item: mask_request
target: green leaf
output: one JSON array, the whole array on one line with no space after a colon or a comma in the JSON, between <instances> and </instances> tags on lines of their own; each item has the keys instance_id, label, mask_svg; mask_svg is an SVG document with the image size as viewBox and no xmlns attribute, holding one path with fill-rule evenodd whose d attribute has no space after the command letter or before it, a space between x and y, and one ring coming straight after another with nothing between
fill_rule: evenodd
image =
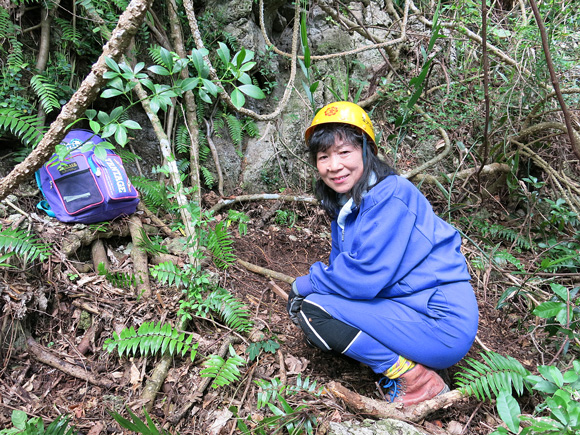
<instances>
[{"instance_id":1,"label":"green leaf","mask_svg":"<svg viewBox=\"0 0 580 435\"><path fill-rule=\"evenodd\" d=\"M533 310L533 314L539 317L544 318L549 318L554 317L562 310L566 310L566 304L561 302L546 301L542 303L537 307Z\"/></svg>"},{"instance_id":2,"label":"green leaf","mask_svg":"<svg viewBox=\"0 0 580 435\"><path fill-rule=\"evenodd\" d=\"M108 67L113 70L119 73L121 73L119 66L116 61L111 58L107 56L105 57L105 61Z\"/></svg>"},{"instance_id":3,"label":"green leaf","mask_svg":"<svg viewBox=\"0 0 580 435\"><path fill-rule=\"evenodd\" d=\"M127 120L123 122L120 124L127 128L132 129L141 129L141 128L140 124L135 121L131 120Z\"/></svg>"},{"instance_id":4,"label":"green leaf","mask_svg":"<svg viewBox=\"0 0 580 435\"><path fill-rule=\"evenodd\" d=\"M184 93L185 92L195 89L198 85L200 81L201 80L197 77L193 78L184 79L184 80L180 82L180 87Z\"/></svg>"},{"instance_id":5,"label":"green leaf","mask_svg":"<svg viewBox=\"0 0 580 435\"><path fill-rule=\"evenodd\" d=\"M501 418L512 432L518 433L519 429L520 421L519 416L521 413L519 405L515 399L508 392L502 391L497 398L497 404L496 404L498 412Z\"/></svg>"},{"instance_id":6,"label":"green leaf","mask_svg":"<svg viewBox=\"0 0 580 435\"><path fill-rule=\"evenodd\" d=\"M245 103L245 98L241 91L237 88L232 91L231 98L232 102L237 109L239 109L243 107Z\"/></svg>"},{"instance_id":7,"label":"green leaf","mask_svg":"<svg viewBox=\"0 0 580 435\"><path fill-rule=\"evenodd\" d=\"M128 141L128 139L126 129L119 125L115 133L115 139L118 144L122 146L126 145Z\"/></svg>"},{"instance_id":8,"label":"green leaf","mask_svg":"<svg viewBox=\"0 0 580 435\"><path fill-rule=\"evenodd\" d=\"M106 89L101 95L102 98L110 98L115 97L119 95L123 94L123 92L117 89Z\"/></svg>"},{"instance_id":9,"label":"green leaf","mask_svg":"<svg viewBox=\"0 0 580 435\"><path fill-rule=\"evenodd\" d=\"M159 52L163 65L170 71L174 70L173 69L174 62L173 61L173 54L168 50L162 47L161 47Z\"/></svg>"},{"instance_id":10,"label":"green leaf","mask_svg":"<svg viewBox=\"0 0 580 435\"><path fill-rule=\"evenodd\" d=\"M12 423L17 429L24 430L26 425L27 419L28 419L27 415L24 411L18 410L13 410L11 417L11 421Z\"/></svg>"},{"instance_id":11,"label":"green leaf","mask_svg":"<svg viewBox=\"0 0 580 435\"><path fill-rule=\"evenodd\" d=\"M568 301L569 297L569 295L566 287L558 283L551 283L550 286L551 290L564 302Z\"/></svg>"},{"instance_id":12,"label":"green leaf","mask_svg":"<svg viewBox=\"0 0 580 435\"><path fill-rule=\"evenodd\" d=\"M254 85L242 85L237 88L238 89L245 94L253 98L258 99L262 99L266 97L263 91L258 87Z\"/></svg>"},{"instance_id":13,"label":"green leaf","mask_svg":"<svg viewBox=\"0 0 580 435\"><path fill-rule=\"evenodd\" d=\"M149 67L148 70L156 74L164 76L168 76L172 74L164 67L159 65L153 65Z\"/></svg>"},{"instance_id":14,"label":"green leaf","mask_svg":"<svg viewBox=\"0 0 580 435\"><path fill-rule=\"evenodd\" d=\"M226 44L222 43L224 42L219 42L219 48L217 49L217 53L219 57L223 64L227 66L230 62L231 57L229 49Z\"/></svg>"}]
</instances>

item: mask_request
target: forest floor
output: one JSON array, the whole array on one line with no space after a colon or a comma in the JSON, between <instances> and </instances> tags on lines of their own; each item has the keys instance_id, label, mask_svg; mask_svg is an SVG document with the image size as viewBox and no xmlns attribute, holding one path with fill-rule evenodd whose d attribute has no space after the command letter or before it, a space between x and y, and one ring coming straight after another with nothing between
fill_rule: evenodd
<instances>
[{"instance_id":1,"label":"forest floor","mask_svg":"<svg viewBox=\"0 0 580 435\"><path fill-rule=\"evenodd\" d=\"M148 300L139 299L130 291L114 287L94 271L71 276L74 265L90 261L90 249L78 250L74 264L58 255L64 240L62 232L72 231L72 226L43 218L33 226L45 240L53 240L56 255L38 269L17 274L5 270L0 272L3 312L3 331L13 331L5 339L1 357L0 396L0 428L9 428L12 410L19 409L50 422L60 414L69 414L75 427L83 434L123 433L107 411L114 410L126 415L126 405L142 416L140 394L159 358L123 358L103 350L103 344L120 325L136 327L145 321L174 321L181 293L153 282L155 296ZM271 414L268 408L257 408L258 389L255 380L282 379L290 385L295 383L298 375L322 385L335 380L351 390L367 397L378 399L377 377L370 369L352 360L313 349L306 344L300 330L289 321L284 300L271 291L268 279L235 263L225 271L219 271L220 286L229 290L249 308L255 325L281 346L274 353L262 352L258 358L241 368L242 378L233 385L196 392L203 380L199 374L204 355L214 354L233 333L216 322L195 317L189 328L203 337L195 362L179 357L175 358L151 412L158 425L183 434L238 434L228 408L235 405L241 417L251 416L255 421ZM252 218L245 236L232 231L236 256L244 261L291 276L304 275L314 261L326 261L330 250L329 221L317 207L300 205L286 206L297 218L294 223L282 225L273 217L263 221L272 203L256 202L237 207ZM517 313L497 310L496 303L503 290L501 280L490 271L483 273L472 271L474 288L479 302L480 316L478 339L467 356L475 358L485 348L514 357L531 371L542 362L540 354L527 334L524 320ZM432 414L428 419L450 433L489 434L499 423L493 404L470 398ZM322 433L323 422L362 419L333 397L318 398L298 396L288 399L291 406L307 403L320 422L318 433ZM97 385L41 362L17 339L17 325L30 334L38 344L58 361L68 362L82 373L87 372L112 385ZM119 268L131 266L126 250L130 238L105 239L105 245L112 261L118 262ZM47 307L26 308L24 295L45 292ZM233 348L248 361L249 338L243 337ZM25 212L33 212L36 197L18 202ZM189 409L175 425L167 424L187 403ZM454 376L462 362L447 371L452 388ZM0 219L3 229L12 224L6 219ZM464 242L466 257L470 256L470 245ZM289 284L277 282L288 293ZM80 353L81 342L88 346Z\"/></svg>"}]
</instances>

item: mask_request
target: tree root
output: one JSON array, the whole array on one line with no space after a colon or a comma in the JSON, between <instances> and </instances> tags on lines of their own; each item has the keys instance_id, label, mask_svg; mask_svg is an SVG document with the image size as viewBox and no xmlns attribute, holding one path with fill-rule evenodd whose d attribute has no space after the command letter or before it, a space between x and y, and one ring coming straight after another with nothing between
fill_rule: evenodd
<instances>
[{"instance_id":1,"label":"tree root","mask_svg":"<svg viewBox=\"0 0 580 435\"><path fill-rule=\"evenodd\" d=\"M114 388L115 384L113 382L103 379L102 375L96 376L89 372L85 369L62 360L54 355L36 342L32 337L27 337L27 350L36 360L59 370L66 374L85 381L91 384L109 389Z\"/></svg>"},{"instance_id":2,"label":"tree root","mask_svg":"<svg viewBox=\"0 0 580 435\"><path fill-rule=\"evenodd\" d=\"M79 248L90 245L95 239L105 239L115 237L127 237L129 234L129 228L125 220L121 220L121 221L109 223L105 232L96 231L91 227L87 227L81 230L69 233L65 235L61 250L65 257L69 257L76 253Z\"/></svg>"},{"instance_id":3,"label":"tree root","mask_svg":"<svg viewBox=\"0 0 580 435\"><path fill-rule=\"evenodd\" d=\"M137 296L142 295L146 298L151 297L151 289L148 271L148 263L147 254L145 250L139 246L142 242L142 239L144 232L141 220L137 215L133 215L130 219L129 223L129 227L133 243L133 247L131 250L131 259L132 257L135 275L138 279L137 285Z\"/></svg>"},{"instance_id":4,"label":"tree root","mask_svg":"<svg viewBox=\"0 0 580 435\"><path fill-rule=\"evenodd\" d=\"M375 418L391 418L414 422L418 422L424 419L429 415L441 409L452 405L458 402L465 397L459 390L454 390L447 393L414 405L409 406L381 401L362 396L346 388L339 383L334 381L325 385L325 389L337 398L343 400L349 408L358 413Z\"/></svg>"}]
</instances>

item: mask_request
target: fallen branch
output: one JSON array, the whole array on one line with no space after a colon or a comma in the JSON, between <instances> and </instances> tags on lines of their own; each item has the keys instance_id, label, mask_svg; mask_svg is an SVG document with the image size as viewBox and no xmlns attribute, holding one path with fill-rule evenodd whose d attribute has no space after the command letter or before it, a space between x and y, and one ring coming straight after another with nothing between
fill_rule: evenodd
<instances>
[{"instance_id":1,"label":"fallen branch","mask_svg":"<svg viewBox=\"0 0 580 435\"><path fill-rule=\"evenodd\" d=\"M422 174L415 175L412 179L414 181L430 184L446 183L449 180L463 180L473 175L477 172L478 168L471 168L455 173L448 174L445 176L437 176ZM481 174L486 175L492 175L505 173L509 173L511 169L508 164L496 163L491 163L483 167Z\"/></svg>"},{"instance_id":2,"label":"fallen branch","mask_svg":"<svg viewBox=\"0 0 580 435\"><path fill-rule=\"evenodd\" d=\"M391 418L414 422L419 422L431 414L441 409L455 404L465 397L459 390L454 390L442 395L411 406L404 406L400 403L391 403L377 400L366 397L349 390L337 382L333 381L325 385L325 389L337 398L343 400L347 406L356 412L375 418Z\"/></svg>"},{"instance_id":3,"label":"fallen branch","mask_svg":"<svg viewBox=\"0 0 580 435\"><path fill-rule=\"evenodd\" d=\"M81 367L72 364L57 357L48 351L42 346L37 343L32 337L27 337L27 350L36 360L59 370L66 374L85 381L91 384L109 389L115 386L113 382L103 379L102 375L96 376Z\"/></svg>"},{"instance_id":4,"label":"fallen branch","mask_svg":"<svg viewBox=\"0 0 580 435\"><path fill-rule=\"evenodd\" d=\"M258 266L240 259L237 259L237 262L244 267L252 272L260 274L269 278L272 278L291 284L294 282L295 278L269 269Z\"/></svg>"},{"instance_id":5,"label":"fallen branch","mask_svg":"<svg viewBox=\"0 0 580 435\"><path fill-rule=\"evenodd\" d=\"M192 399L183 406L180 410L176 411L173 415L168 418L168 421L174 426L182 419L192 406L200 400L204 392L211 382L212 382L213 378L209 377L204 377L198 386L194 394ZM239 337L233 336L228 336L226 340L225 339L217 354L224 359L229 349L229 346L236 343L240 341Z\"/></svg>"},{"instance_id":6,"label":"fallen branch","mask_svg":"<svg viewBox=\"0 0 580 435\"><path fill-rule=\"evenodd\" d=\"M222 199L209 210L216 213L227 206L237 203L249 201L272 200L278 200L286 202L304 202L317 205L319 200L311 196L291 195L269 194L257 194L253 195L242 195L229 199Z\"/></svg>"}]
</instances>

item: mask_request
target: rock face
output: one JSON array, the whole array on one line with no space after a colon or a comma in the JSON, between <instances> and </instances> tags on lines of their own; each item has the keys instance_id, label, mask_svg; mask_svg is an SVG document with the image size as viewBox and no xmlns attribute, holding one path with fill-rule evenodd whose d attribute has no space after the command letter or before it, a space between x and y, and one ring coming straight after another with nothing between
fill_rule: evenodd
<instances>
[{"instance_id":1,"label":"rock face","mask_svg":"<svg viewBox=\"0 0 580 435\"><path fill-rule=\"evenodd\" d=\"M256 138L245 135L241 146L233 143L225 126L211 136L218 152L224 178L224 195L231 195L241 188L245 193L276 192L286 189L309 187L315 175L307 161L303 139L303 134L314 114L304 90L305 75L298 67L291 98L280 117L273 121L258 122L259 134ZM264 89L271 91L265 100L248 100L245 106L260 114L272 113L278 106L290 78L290 63L288 58L275 53L268 48L264 34L260 27L260 8L258 2L251 0L222 0L214 3L206 0L205 5L197 17L205 15L215 29L223 29L222 35L230 40L235 40L238 46L255 52L257 64L251 72ZM353 55L325 60L314 60L313 65L314 80L321 81L314 95L317 107L338 99L353 99L352 89L356 90L358 86L366 88L373 73L385 60L377 50L369 50ZM342 30L319 6L314 6L307 13L308 42L313 54L317 56L343 52L370 43L358 33ZM265 0L263 14L266 36L280 50L291 53L294 12L294 3L282 0ZM367 7L361 2L352 2L351 6L354 16L362 23L369 22L387 25L391 20L374 1ZM204 165L214 173L216 169L210 157ZM376 31L377 37L384 37L385 30Z\"/></svg>"}]
</instances>

